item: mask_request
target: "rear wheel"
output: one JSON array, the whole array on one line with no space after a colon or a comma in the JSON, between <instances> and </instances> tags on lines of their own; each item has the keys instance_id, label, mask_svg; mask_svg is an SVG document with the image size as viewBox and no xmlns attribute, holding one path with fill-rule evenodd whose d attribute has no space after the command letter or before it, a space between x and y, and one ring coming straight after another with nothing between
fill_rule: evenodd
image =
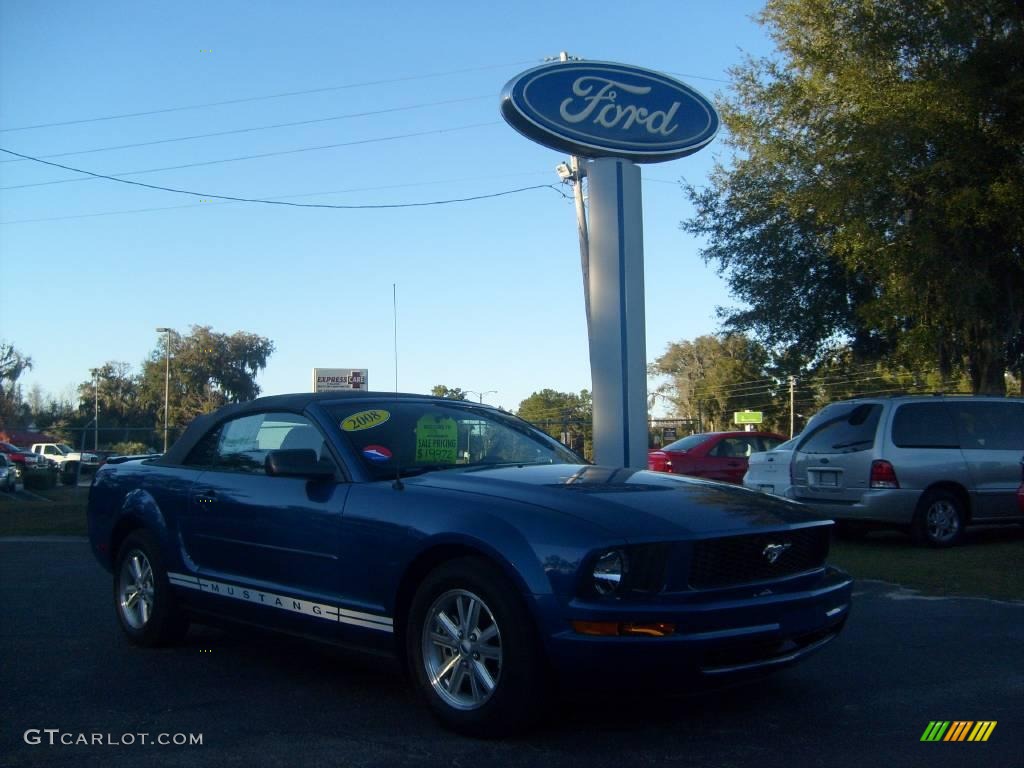
<instances>
[{"instance_id":1,"label":"rear wheel","mask_svg":"<svg viewBox=\"0 0 1024 768\"><path fill-rule=\"evenodd\" d=\"M941 489L929 491L923 495L918 505L912 528L912 534L917 542L933 547L942 548L953 546L962 539L966 519L963 501L955 494Z\"/></svg>"},{"instance_id":2,"label":"rear wheel","mask_svg":"<svg viewBox=\"0 0 1024 768\"><path fill-rule=\"evenodd\" d=\"M480 737L497 737L521 731L543 713L548 691L539 644L531 617L519 596L519 590L493 564L481 558L469 557L443 564L428 575L412 600L406 632L406 652L412 678L434 715L446 726L463 734Z\"/></svg>"},{"instance_id":3,"label":"rear wheel","mask_svg":"<svg viewBox=\"0 0 1024 768\"><path fill-rule=\"evenodd\" d=\"M181 639L187 630L188 622L178 609L156 539L149 531L139 530L130 534L122 543L115 561L113 588L115 608L122 630L133 644L149 647L171 644Z\"/></svg>"}]
</instances>

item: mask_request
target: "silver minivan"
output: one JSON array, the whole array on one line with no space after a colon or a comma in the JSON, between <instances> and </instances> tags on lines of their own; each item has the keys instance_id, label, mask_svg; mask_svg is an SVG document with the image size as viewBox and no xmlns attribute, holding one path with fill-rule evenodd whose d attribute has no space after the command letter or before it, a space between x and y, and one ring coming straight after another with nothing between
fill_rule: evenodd
<instances>
[{"instance_id":1,"label":"silver minivan","mask_svg":"<svg viewBox=\"0 0 1024 768\"><path fill-rule=\"evenodd\" d=\"M792 496L839 522L841 530L852 533L863 532L879 524L907 528L919 542L938 547L952 546L961 538L965 525L976 523L1000 523L1023 519L1016 497L1024 459L1024 400L998 397L905 395L854 399L831 404L814 416L803 431L791 464Z\"/></svg>"}]
</instances>

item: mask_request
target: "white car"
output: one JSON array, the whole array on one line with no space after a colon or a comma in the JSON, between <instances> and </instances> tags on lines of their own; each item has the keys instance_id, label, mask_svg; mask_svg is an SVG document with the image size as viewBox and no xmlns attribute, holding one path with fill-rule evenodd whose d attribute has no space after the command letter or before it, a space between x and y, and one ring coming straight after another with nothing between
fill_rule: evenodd
<instances>
[{"instance_id":1,"label":"white car","mask_svg":"<svg viewBox=\"0 0 1024 768\"><path fill-rule=\"evenodd\" d=\"M768 451L752 453L748 460L748 469L743 479L744 487L758 491L787 498L793 498L791 473L790 468L795 447L799 439L799 435Z\"/></svg>"}]
</instances>

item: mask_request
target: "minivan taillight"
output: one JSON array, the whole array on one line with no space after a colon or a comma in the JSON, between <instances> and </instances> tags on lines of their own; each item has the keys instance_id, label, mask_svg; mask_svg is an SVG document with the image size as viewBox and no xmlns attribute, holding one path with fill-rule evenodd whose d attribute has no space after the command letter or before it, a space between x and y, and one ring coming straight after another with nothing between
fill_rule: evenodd
<instances>
[{"instance_id":1,"label":"minivan taillight","mask_svg":"<svg viewBox=\"0 0 1024 768\"><path fill-rule=\"evenodd\" d=\"M870 487L882 489L898 489L900 486L894 468L890 462L883 460L876 460L871 463L870 480Z\"/></svg>"}]
</instances>

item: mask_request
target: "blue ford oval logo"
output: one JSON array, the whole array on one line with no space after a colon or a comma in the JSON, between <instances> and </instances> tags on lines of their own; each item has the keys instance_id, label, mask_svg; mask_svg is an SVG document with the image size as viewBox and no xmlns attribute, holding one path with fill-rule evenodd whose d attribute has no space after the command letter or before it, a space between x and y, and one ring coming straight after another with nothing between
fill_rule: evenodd
<instances>
[{"instance_id":1,"label":"blue ford oval logo","mask_svg":"<svg viewBox=\"0 0 1024 768\"><path fill-rule=\"evenodd\" d=\"M696 90L663 74L636 67L611 62L553 62L527 71L509 81L502 92L501 110L505 120L523 135L546 146L586 157L615 156L642 162L656 162L674 159L694 153L712 141L719 128L719 118L711 102Z\"/></svg>"}]
</instances>

